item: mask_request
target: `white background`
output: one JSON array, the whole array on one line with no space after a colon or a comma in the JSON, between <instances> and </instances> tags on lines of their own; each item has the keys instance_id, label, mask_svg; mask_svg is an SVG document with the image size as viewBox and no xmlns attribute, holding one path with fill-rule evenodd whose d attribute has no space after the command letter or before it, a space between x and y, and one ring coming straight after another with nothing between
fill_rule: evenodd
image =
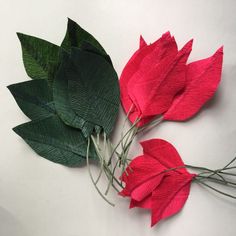
<instances>
[{"instance_id":1,"label":"white background","mask_svg":"<svg viewBox=\"0 0 236 236\"><path fill-rule=\"evenodd\" d=\"M95 235L108 236L128 236L133 235L137 236L156 235L162 236L185 235L197 236L202 235L217 235L236 236L236 201L226 199L195 184L192 185L190 197L181 213L150 229L150 214L140 209L128 210L128 201L112 193L108 196L116 203L116 207L112 208L104 202L96 192L90 181L86 168L71 169L50 162L36 155L10 128L28 120L18 108L13 98L5 87L10 84L24 81L28 79L23 67L20 44L15 33L18 31L44 38L59 45L65 33L68 16L76 21L94 35L101 43L110 55L119 74L129 58L138 46L138 40L141 33L149 43L155 40L168 30L175 36L180 47L191 38L195 39L190 61L210 56L219 47L223 44L225 53L222 82L216 96L204 108L196 117L185 123L165 122L141 138L144 139L158 137L163 138L174 144L186 163L217 168L222 166L236 155L236 150L236 0L185 0L175 1L141 0L121 0L117 1L99 0L80 0L19 0L0 0L0 149L0 236L91 236ZM117 140L124 115L121 109L119 119L114 140ZM136 140L132 153L136 155L141 151Z\"/></svg>"}]
</instances>

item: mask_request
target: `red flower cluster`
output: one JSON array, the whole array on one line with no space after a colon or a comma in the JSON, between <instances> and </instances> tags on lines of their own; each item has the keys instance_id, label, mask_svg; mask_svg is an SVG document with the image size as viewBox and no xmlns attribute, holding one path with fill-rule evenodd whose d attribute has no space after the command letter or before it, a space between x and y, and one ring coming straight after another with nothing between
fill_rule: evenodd
<instances>
[{"instance_id":1,"label":"red flower cluster","mask_svg":"<svg viewBox=\"0 0 236 236\"><path fill-rule=\"evenodd\" d=\"M190 63L186 65L190 53L192 48L192 39L179 51L175 40L168 31L159 39L148 46L141 36L140 41L140 47L129 60L122 73L120 79L121 99L123 107L126 113L129 113L129 118L132 123L138 118L141 118L139 126L146 124L155 117L159 115L163 116L163 120L172 120L183 121L195 115L200 109L213 95L217 88L221 78L223 55L223 47L219 48L214 55L208 58Z\"/></svg>"},{"instance_id":2,"label":"red flower cluster","mask_svg":"<svg viewBox=\"0 0 236 236\"><path fill-rule=\"evenodd\" d=\"M120 194L120 195L131 198L130 207L139 207L151 210L152 214L152 220L151 224L152 226L162 219L169 217L181 210L187 199L189 194L191 182L195 175L196 174L191 174L184 168L184 164L175 148L169 142L159 139L153 139L141 143L143 150L143 155L135 158L127 168L121 178L126 185Z\"/></svg>"}]
</instances>

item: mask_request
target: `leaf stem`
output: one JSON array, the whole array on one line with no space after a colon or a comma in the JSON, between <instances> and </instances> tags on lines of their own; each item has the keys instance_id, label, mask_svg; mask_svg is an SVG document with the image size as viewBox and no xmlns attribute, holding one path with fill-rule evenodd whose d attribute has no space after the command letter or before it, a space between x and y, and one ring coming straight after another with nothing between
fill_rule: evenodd
<instances>
[{"instance_id":1,"label":"leaf stem","mask_svg":"<svg viewBox=\"0 0 236 236\"><path fill-rule=\"evenodd\" d=\"M88 142L87 149L86 158L87 164L89 175L94 186L99 194L106 202L112 206L115 206L115 204L109 201L101 192L97 186L93 178L90 167L89 160L89 156L90 142L90 138L88 138Z\"/></svg>"},{"instance_id":2,"label":"leaf stem","mask_svg":"<svg viewBox=\"0 0 236 236\"><path fill-rule=\"evenodd\" d=\"M196 181L205 186L215 191L216 192L217 192L223 195L231 198L236 199L236 196L231 195L227 193L221 191L211 186L200 180L196 178L195 179Z\"/></svg>"}]
</instances>

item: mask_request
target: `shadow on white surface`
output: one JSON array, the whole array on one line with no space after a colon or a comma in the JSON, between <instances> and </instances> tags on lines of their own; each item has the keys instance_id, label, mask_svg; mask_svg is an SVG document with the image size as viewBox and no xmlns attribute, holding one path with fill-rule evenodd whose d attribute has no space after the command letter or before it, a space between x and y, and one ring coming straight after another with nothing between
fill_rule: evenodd
<instances>
[{"instance_id":1,"label":"shadow on white surface","mask_svg":"<svg viewBox=\"0 0 236 236\"><path fill-rule=\"evenodd\" d=\"M0 235L3 236L15 236L13 235L20 236L27 236L29 235L21 222L13 216L10 212L5 209L1 207L0 208Z\"/></svg>"}]
</instances>

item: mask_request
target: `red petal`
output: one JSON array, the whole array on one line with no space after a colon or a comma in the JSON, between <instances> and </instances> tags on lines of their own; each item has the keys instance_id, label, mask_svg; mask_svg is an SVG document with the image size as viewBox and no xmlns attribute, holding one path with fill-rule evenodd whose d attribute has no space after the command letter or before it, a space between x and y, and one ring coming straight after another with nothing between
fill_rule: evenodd
<instances>
[{"instance_id":1,"label":"red petal","mask_svg":"<svg viewBox=\"0 0 236 236\"><path fill-rule=\"evenodd\" d=\"M140 66L137 71L128 82L128 93L130 97L135 105L135 107L140 113L143 117L157 115L162 113L168 109L162 106L162 104L156 108L156 103L162 103L163 99L160 98L158 94L159 94L160 87L165 86L165 82L166 76L172 67L174 63L177 53L178 53L176 43L173 37L168 37L161 41L159 45L143 60ZM185 76L183 81L185 83ZM174 95L177 93L175 91Z\"/></svg>"},{"instance_id":2,"label":"red petal","mask_svg":"<svg viewBox=\"0 0 236 236\"><path fill-rule=\"evenodd\" d=\"M127 197L130 196L130 191L126 188L124 188L120 193L119 191L119 195L123 197Z\"/></svg>"},{"instance_id":3,"label":"red petal","mask_svg":"<svg viewBox=\"0 0 236 236\"><path fill-rule=\"evenodd\" d=\"M154 51L156 47L159 48L162 41L166 40L170 37L170 33L168 32L164 34L163 33L162 37L152 44L151 44L136 51L128 62L124 68L120 77L120 85L121 99L122 105L126 113L128 113L132 107L133 103L129 96L128 91L128 83L136 71L139 70L140 65L143 60L150 54ZM131 122L134 122L136 118L140 115L138 112L137 114L133 114L129 116Z\"/></svg>"},{"instance_id":4,"label":"red petal","mask_svg":"<svg viewBox=\"0 0 236 236\"><path fill-rule=\"evenodd\" d=\"M213 56L206 59L200 60L189 64L187 68L187 83L185 91L176 97L168 111L164 115L164 120L174 120L183 121L190 118L196 114L200 109L214 94L218 86L221 79L222 66L223 58L223 47L220 47Z\"/></svg>"},{"instance_id":5,"label":"red petal","mask_svg":"<svg viewBox=\"0 0 236 236\"><path fill-rule=\"evenodd\" d=\"M130 204L130 208L131 208L137 207L147 209L151 209L152 205L152 200L151 195L147 197L141 201L137 201L133 199L131 199Z\"/></svg>"},{"instance_id":6,"label":"red petal","mask_svg":"<svg viewBox=\"0 0 236 236\"><path fill-rule=\"evenodd\" d=\"M140 143L142 144L144 154L152 156L154 158L159 161L162 165L166 167L166 169L179 167L184 166L184 164L180 156L174 146L168 142L164 140L160 139L151 139ZM185 168L181 168L176 170L177 172L182 173L188 173L186 169Z\"/></svg>"},{"instance_id":7,"label":"red petal","mask_svg":"<svg viewBox=\"0 0 236 236\"><path fill-rule=\"evenodd\" d=\"M125 196L129 196L133 190L143 183L149 180L158 175L162 172L164 171L165 167L162 165L155 159L147 155L143 155L138 157L131 161L131 162L129 166L124 173L121 178L123 182L125 182L126 186L120 194L120 195ZM128 175L126 173L127 171Z\"/></svg>"},{"instance_id":8,"label":"red petal","mask_svg":"<svg viewBox=\"0 0 236 236\"><path fill-rule=\"evenodd\" d=\"M131 98L142 115L142 117L146 117L159 115L165 112L171 106L173 99L178 92L184 88L185 84L185 76L186 62L191 51L192 45L192 39L182 48L176 56L175 48L173 43L167 44L166 49L161 56L161 58L158 58L159 62L155 66L151 60L148 62L149 66L146 65L147 68L152 67L151 71L145 71L142 74L140 70L134 75L136 83L131 86L130 84L132 80L129 81L129 86L128 91Z\"/></svg>"},{"instance_id":9,"label":"red petal","mask_svg":"<svg viewBox=\"0 0 236 236\"><path fill-rule=\"evenodd\" d=\"M163 178L164 174L161 174L151 178L135 188L132 192L131 194L131 198L137 201L142 201L144 199L153 192L153 191L161 182Z\"/></svg>"},{"instance_id":10,"label":"red petal","mask_svg":"<svg viewBox=\"0 0 236 236\"><path fill-rule=\"evenodd\" d=\"M143 37L142 36L141 34L140 36L140 42L139 49L141 49L146 46L147 46L147 44Z\"/></svg>"},{"instance_id":11,"label":"red petal","mask_svg":"<svg viewBox=\"0 0 236 236\"><path fill-rule=\"evenodd\" d=\"M178 174L174 174L171 176L166 177L164 181L158 186L156 190L154 190L152 197L152 221L151 225L153 226L161 220L167 217L169 217L175 214L181 210L185 203L189 195L190 188L192 177L192 176Z\"/></svg>"}]
</instances>

